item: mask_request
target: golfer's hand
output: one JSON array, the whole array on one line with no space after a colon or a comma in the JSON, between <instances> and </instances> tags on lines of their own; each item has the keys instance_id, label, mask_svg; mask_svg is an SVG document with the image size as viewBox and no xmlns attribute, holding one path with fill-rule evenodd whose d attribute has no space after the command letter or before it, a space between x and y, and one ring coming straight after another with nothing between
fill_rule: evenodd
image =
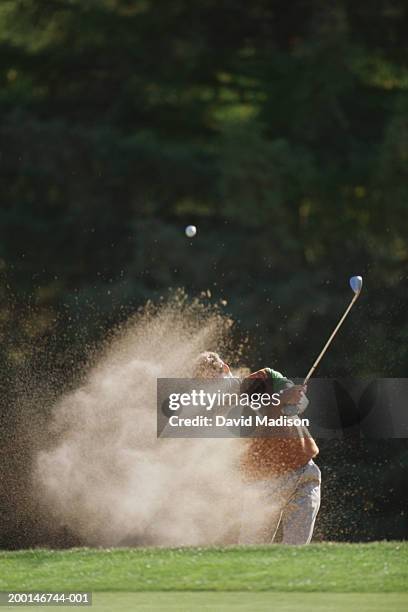
<instances>
[{"instance_id":1,"label":"golfer's hand","mask_svg":"<svg viewBox=\"0 0 408 612\"><path fill-rule=\"evenodd\" d=\"M282 391L280 395L281 397L281 405L296 405L300 403L304 394L306 393L308 387L301 385L295 385Z\"/></svg>"}]
</instances>

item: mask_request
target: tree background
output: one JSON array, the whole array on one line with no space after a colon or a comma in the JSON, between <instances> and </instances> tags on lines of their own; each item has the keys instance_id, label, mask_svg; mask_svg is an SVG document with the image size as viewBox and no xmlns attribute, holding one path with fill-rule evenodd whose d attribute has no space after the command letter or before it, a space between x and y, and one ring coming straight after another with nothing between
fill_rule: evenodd
<instances>
[{"instance_id":1,"label":"tree background","mask_svg":"<svg viewBox=\"0 0 408 612\"><path fill-rule=\"evenodd\" d=\"M73 380L95 344L144 302L167 294L170 287L184 287L191 296L210 289L213 300L227 300L227 311L249 337L248 364L254 368L269 364L294 377L304 374L348 299L348 277L354 273L364 276L366 286L353 315L318 372L321 376L404 377L408 355L407 283L408 175L408 5L402 0L291 0L39 0L2 0L0 7L0 257L1 411L3 467L24 406L14 402L31 371L42 385L47 380ZM408 531L406 514L408 447L404 439L326 448L319 461L327 476L323 512L338 523L324 535L344 539L406 538ZM26 519L16 519L12 500L6 508L2 546L34 545ZM14 486L21 490L27 477L28 459L19 455L13 464ZM182 232L187 223L197 224L200 233L191 243ZM329 502L344 489L341 514Z\"/></svg>"}]
</instances>

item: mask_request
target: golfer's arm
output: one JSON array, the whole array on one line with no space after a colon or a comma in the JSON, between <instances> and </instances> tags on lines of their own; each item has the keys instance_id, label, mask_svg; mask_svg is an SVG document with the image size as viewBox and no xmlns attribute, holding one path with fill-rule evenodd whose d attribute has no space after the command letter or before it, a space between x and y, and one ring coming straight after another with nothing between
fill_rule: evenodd
<instances>
[{"instance_id":1,"label":"golfer's arm","mask_svg":"<svg viewBox=\"0 0 408 612\"><path fill-rule=\"evenodd\" d=\"M293 381L292 381L281 374L281 373L271 369L268 369L269 373L273 380L274 387L274 391L281 393L287 389L293 387L294 385ZM309 402L305 394L303 394L301 401L296 404L296 413L299 414L303 413L306 409ZM290 402L286 402L283 397L281 403L282 409L286 406L291 405Z\"/></svg>"}]
</instances>

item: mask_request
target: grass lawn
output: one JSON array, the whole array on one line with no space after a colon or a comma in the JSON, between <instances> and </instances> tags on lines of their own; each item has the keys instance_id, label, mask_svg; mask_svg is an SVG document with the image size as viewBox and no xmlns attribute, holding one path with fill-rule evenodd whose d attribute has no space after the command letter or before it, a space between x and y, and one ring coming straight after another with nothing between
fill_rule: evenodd
<instances>
[{"instance_id":1,"label":"grass lawn","mask_svg":"<svg viewBox=\"0 0 408 612\"><path fill-rule=\"evenodd\" d=\"M93 591L94 610L188 610L267 610L338 611L346 609L370 612L386 608L395 611L408 610L408 543L394 542L365 544L315 544L305 547L287 547L276 545L261 547L151 549L74 549L66 551L34 550L11 552L0 552L0 591L14 590L61 591ZM39 608L51 612L55 608L48 606Z\"/></svg>"},{"instance_id":2,"label":"grass lawn","mask_svg":"<svg viewBox=\"0 0 408 612\"><path fill-rule=\"evenodd\" d=\"M236 592L200 592L130 593L94 592L92 607L74 608L69 609L97 612L109 612L113 611L128 612L135 610L139 612L281 612L342 612L346 611L369 612L384 612L385 608L392 612L405 612L408 608L408 594L398 593L387 594L353 593L318 593ZM48 612L61 612L62 607L46 606L41 606L30 609Z\"/></svg>"}]
</instances>

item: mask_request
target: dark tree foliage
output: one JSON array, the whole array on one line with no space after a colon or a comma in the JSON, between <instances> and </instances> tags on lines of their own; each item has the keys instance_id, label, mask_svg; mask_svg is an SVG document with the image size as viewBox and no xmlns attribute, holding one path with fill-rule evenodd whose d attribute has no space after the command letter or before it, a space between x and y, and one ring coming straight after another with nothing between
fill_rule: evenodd
<instances>
[{"instance_id":1,"label":"dark tree foliage","mask_svg":"<svg viewBox=\"0 0 408 612\"><path fill-rule=\"evenodd\" d=\"M0 7L0 271L0 316L3 431L13 431L16 390L29 372L42 372L45 379L71 381L86 359L90 347L146 300L165 295L169 287L183 286L193 295L210 288L214 298L228 300L227 309L251 339L248 359L251 366L273 365L295 377L304 374L348 300L347 278L353 273L365 276L365 290L356 309L318 373L323 376L405 376L407 358L408 96L408 4L403 0L292 0L31 0L2 0ZM342 528L346 538L406 537L407 532L402 485L407 474L405 441L367 446L352 457L326 449L321 461L338 480L352 469L368 515L364 530L350 529L351 519L344 511ZM192 244L183 237L183 226L189 222L199 225L199 235ZM390 480L399 483L399 495L384 495ZM373 492L367 482L377 480L376 463L383 492ZM387 504L387 519L377 519L380 504ZM346 507L357 516L356 501ZM326 527L326 538L339 533Z\"/></svg>"}]
</instances>

